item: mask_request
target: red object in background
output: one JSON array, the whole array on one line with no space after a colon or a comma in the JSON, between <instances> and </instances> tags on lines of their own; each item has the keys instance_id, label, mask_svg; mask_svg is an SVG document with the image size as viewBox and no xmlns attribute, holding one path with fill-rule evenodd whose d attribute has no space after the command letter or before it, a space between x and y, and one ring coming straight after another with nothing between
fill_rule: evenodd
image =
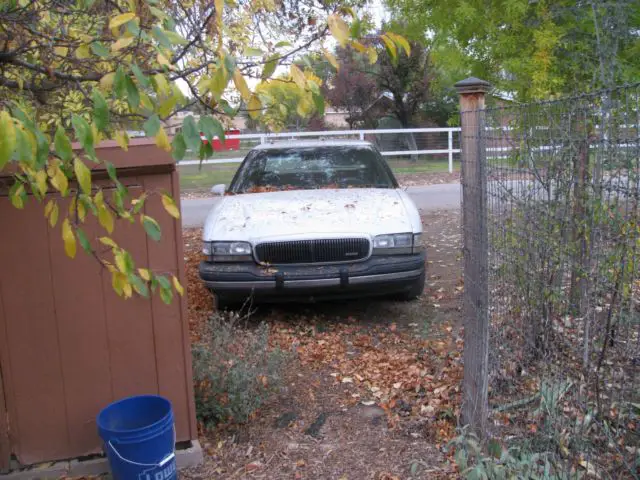
<instances>
[{"instance_id":1,"label":"red object in background","mask_svg":"<svg viewBox=\"0 0 640 480\"><path fill-rule=\"evenodd\" d=\"M226 137L230 135L239 135L241 131L237 130L231 130L225 131L225 141L223 142L216 138L213 141L213 151L222 151L239 150L240 144L240 140L236 138L237 139L227 139ZM203 143L207 144L208 142L201 133Z\"/></svg>"}]
</instances>

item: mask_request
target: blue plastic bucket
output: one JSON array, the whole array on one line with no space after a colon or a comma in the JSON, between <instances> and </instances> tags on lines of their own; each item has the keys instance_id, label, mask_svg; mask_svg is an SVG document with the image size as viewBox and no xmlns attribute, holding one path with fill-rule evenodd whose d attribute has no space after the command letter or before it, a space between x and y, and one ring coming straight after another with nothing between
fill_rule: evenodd
<instances>
[{"instance_id":1,"label":"blue plastic bucket","mask_svg":"<svg viewBox=\"0 0 640 480\"><path fill-rule=\"evenodd\" d=\"M104 446L110 465L114 480L173 480L178 478L175 457L175 438L174 419L171 403L166 399L159 396L146 395L126 398L111 404L99 413L97 420L98 432L104 442Z\"/></svg>"}]
</instances>

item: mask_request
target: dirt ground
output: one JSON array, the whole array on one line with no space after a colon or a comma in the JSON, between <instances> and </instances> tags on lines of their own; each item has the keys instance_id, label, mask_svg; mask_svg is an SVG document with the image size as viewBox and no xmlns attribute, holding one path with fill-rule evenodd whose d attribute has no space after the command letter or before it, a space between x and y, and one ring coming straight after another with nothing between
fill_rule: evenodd
<instances>
[{"instance_id":1,"label":"dirt ground","mask_svg":"<svg viewBox=\"0 0 640 480\"><path fill-rule=\"evenodd\" d=\"M460 327L461 255L460 214L456 211L430 213L422 218L428 247L428 279L424 294L415 302L405 303L387 299L260 308L251 320L268 322L273 345L294 352L286 373L284 387L245 425L231 425L208 431L201 430L201 441L205 451L205 463L199 467L180 473L183 479L312 479L369 480L457 478L446 444L454 436L460 401L462 334ZM199 282L197 271L200 230L185 230L185 251L189 281L189 312L192 335L198 336L200 326L212 312L209 295Z\"/></svg>"}]
</instances>

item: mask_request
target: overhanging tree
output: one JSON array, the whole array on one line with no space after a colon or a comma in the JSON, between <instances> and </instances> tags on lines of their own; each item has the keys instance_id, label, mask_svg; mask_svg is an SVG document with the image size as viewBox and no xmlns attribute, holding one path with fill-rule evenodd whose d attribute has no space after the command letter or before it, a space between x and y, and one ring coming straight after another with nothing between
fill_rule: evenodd
<instances>
[{"instance_id":1,"label":"overhanging tree","mask_svg":"<svg viewBox=\"0 0 640 480\"><path fill-rule=\"evenodd\" d=\"M75 257L78 243L112 273L114 290L124 298L158 289L163 300L170 302L174 291L183 292L177 280L135 265L133 257L112 238L117 221L139 222L153 240L160 240L161 233L157 222L142 212L149 191L132 199L113 167L101 160L95 148L102 139L115 139L124 150L128 148L127 128L140 127L162 148L180 160L189 148L204 158L212 154L210 141L203 145L200 132L210 140L215 136L225 137L219 116L234 116L246 105L245 111L255 118L272 108L266 97L250 84L269 81L278 66L290 62L299 52L322 47L322 41L330 33L342 46L357 43L358 21L349 4L311 0L208 1L192 0L6 0L0 4L0 170L14 172L8 194L16 209L33 199L45 203L44 212L52 228L60 229L67 255ZM187 115L181 132L170 139L162 126L162 120L194 105L210 113L199 118ZM298 87L315 103L320 104L319 86L296 67L289 71ZM103 164L116 187L109 195L91 180L90 165ZM88 238L82 228L89 217L96 217L105 232L98 238ZM177 218L180 212L168 194L161 197L167 213ZM70 199L71 208L62 208L57 198ZM327 52L328 60L335 65L335 58ZM80 144L80 149L71 148L74 140Z\"/></svg>"}]
</instances>

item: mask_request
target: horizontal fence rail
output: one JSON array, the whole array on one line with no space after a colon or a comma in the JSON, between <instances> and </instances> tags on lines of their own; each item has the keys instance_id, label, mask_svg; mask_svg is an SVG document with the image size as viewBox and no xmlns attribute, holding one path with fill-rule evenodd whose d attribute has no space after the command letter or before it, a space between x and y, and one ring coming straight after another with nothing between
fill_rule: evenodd
<instances>
[{"instance_id":1,"label":"horizontal fence rail","mask_svg":"<svg viewBox=\"0 0 640 480\"><path fill-rule=\"evenodd\" d=\"M244 158L243 152L245 153L258 144L297 139L303 140L341 138L366 140L376 144L384 157L414 157L418 155L447 155L449 174L454 171L454 155L460 154L459 141L460 127L438 127L436 128L376 129L311 131L293 132L263 133L236 134L226 136L224 140L241 140L250 144L237 150L240 155L223 158L213 158L205 160L191 159L180 161L177 166L228 164L241 163Z\"/></svg>"}]
</instances>

